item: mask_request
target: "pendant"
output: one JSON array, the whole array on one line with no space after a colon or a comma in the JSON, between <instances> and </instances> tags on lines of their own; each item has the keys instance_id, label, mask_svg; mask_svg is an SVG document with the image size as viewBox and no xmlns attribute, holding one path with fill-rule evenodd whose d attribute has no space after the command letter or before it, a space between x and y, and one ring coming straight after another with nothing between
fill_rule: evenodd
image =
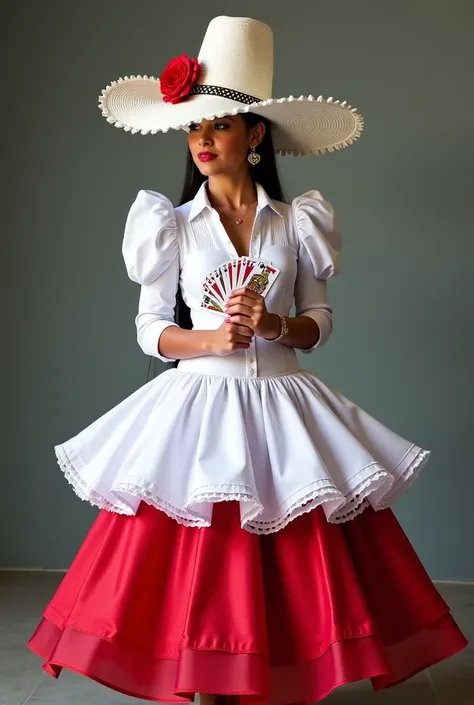
<instances>
[{"instance_id":1,"label":"pendant","mask_svg":"<svg viewBox=\"0 0 474 705\"><path fill-rule=\"evenodd\" d=\"M243 219L241 218L239 218L239 219L235 221L237 225L241 225L243 223Z\"/></svg>"},{"instance_id":2,"label":"pendant","mask_svg":"<svg viewBox=\"0 0 474 705\"><path fill-rule=\"evenodd\" d=\"M256 166L261 160L261 156L255 152L252 152L248 157L248 161L249 161L251 165Z\"/></svg>"},{"instance_id":3,"label":"pendant","mask_svg":"<svg viewBox=\"0 0 474 705\"><path fill-rule=\"evenodd\" d=\"M248 156L248 160L250 164L254 166L258 164L261 160L261 156L255 151L255 146L251 146L251 152Z\"/></svg>"}]
</instances>

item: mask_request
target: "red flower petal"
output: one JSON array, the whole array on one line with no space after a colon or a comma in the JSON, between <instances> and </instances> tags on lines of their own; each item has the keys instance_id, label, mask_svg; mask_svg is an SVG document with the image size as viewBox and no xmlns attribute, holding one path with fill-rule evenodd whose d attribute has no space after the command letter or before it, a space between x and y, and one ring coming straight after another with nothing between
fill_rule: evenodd
<instances>
[{"instance_id":1,"label":"red flower petal","mask_svg":"<svg viewBox=\"0 0 474 705\"><path fill-rule=\"evenodd\" d=\"M186 53L181 56L173 58L165 68L160 77L160 87L164 102L171 103L177 103L185 97L189 95L199 73L199 64L196 58L190 59Z\"/></svg>"}]
</instances>

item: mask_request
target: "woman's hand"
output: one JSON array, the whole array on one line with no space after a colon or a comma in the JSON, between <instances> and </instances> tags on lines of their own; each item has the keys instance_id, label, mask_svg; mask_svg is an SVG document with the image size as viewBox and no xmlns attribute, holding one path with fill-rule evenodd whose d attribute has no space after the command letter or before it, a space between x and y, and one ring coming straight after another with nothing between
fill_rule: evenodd
<instances>
[{"instance_id":1,"label":"woman's hand","mask_svg":"<svg viewBox=\"0 0 474 705\"><path fill-rule=\"evenodd\" d=\"M260 295L246 288L241 288L232 292L226 307L226 312L229 317L232 324L237 324L241 326L248 326L257 336L271 340L277 338L280 333L281 323L278 315L267 312L264 298Z\"/></svg>"},{"instance_id":2,"label":"woman's hand","mask_svg":"<svg viewBox=\"0 0 474 705\"><path fill-rule=\"evenodd\" d=\"M210 353L219 356L226 356L238 350L244 350L249 348L255 332L246 325L241 325L235 322L231 322L230 318L226 318L224 322L218 329L208 332L209 338Z\"/></svg>"}]
</instances>

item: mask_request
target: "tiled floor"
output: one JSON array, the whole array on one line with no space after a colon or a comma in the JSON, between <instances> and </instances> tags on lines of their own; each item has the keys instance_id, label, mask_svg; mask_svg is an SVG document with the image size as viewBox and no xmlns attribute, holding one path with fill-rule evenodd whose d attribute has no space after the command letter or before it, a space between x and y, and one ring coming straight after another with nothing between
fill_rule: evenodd
<instances>
[{"instance_id":1,"label":"tiled floor","mask_svg":"<svg viewBox=\"0 0 474 705\"><path fill-rule=\"evenodd\" d=\"M62 576L52 573L0 572L0 705L89 705L132 705L146 702L121 695L86 679L65 671L58 680L42 674L40 660L25 647L25 642L35 628L43 608ZM364 682L346 687L333 694L326 702L333 705L474 705L474 644L457 656L431 669L430 673L423 673L401 686L375 695L368 684ZM466 635L474 643L474 585L447 585L438 586Z\"/></svg>"}]
</instances>

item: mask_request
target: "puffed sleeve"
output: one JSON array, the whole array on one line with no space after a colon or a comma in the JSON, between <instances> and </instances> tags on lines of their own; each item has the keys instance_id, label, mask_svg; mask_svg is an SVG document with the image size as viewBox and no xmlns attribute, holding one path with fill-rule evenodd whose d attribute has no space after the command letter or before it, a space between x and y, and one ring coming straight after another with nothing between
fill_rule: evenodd
<instances>
[{"instance_id":1,"label":"puffed sleeve","mask_svg":"<svg viewBox=\"0 0 474 705\"><path fill-rule=\"evenodd\" d=\"M136 318L137 340L144 353L158 358L165 362L173 361L159 354L158 347L160 336L167 327L177 325L174 320L174 311L180 271L176 216L173 206L167 198L155 192L142 190L138 194L130 209L126 222L122 251L127 271L131 280L141 285L138 313Z\"/></svg>"},{"instance_id":2,"label":"puffed sleeve","mask_svg":"<svg viewBox=\"0 0 474 705\"><path fill-rule=\"evenodd\" d=\"M318 191L311 191L296 198L292 203L292 210L298 238L298 265L295 289L295 303L296 315L304 315L313 318L319 326L320 334L318 341L312 348L301 351L308 354L326 342L332 330L332 310L329 304L327 294L327 280L338 273L342 241L333 207L326 201Z\"/></svg>"}]
</instances>

